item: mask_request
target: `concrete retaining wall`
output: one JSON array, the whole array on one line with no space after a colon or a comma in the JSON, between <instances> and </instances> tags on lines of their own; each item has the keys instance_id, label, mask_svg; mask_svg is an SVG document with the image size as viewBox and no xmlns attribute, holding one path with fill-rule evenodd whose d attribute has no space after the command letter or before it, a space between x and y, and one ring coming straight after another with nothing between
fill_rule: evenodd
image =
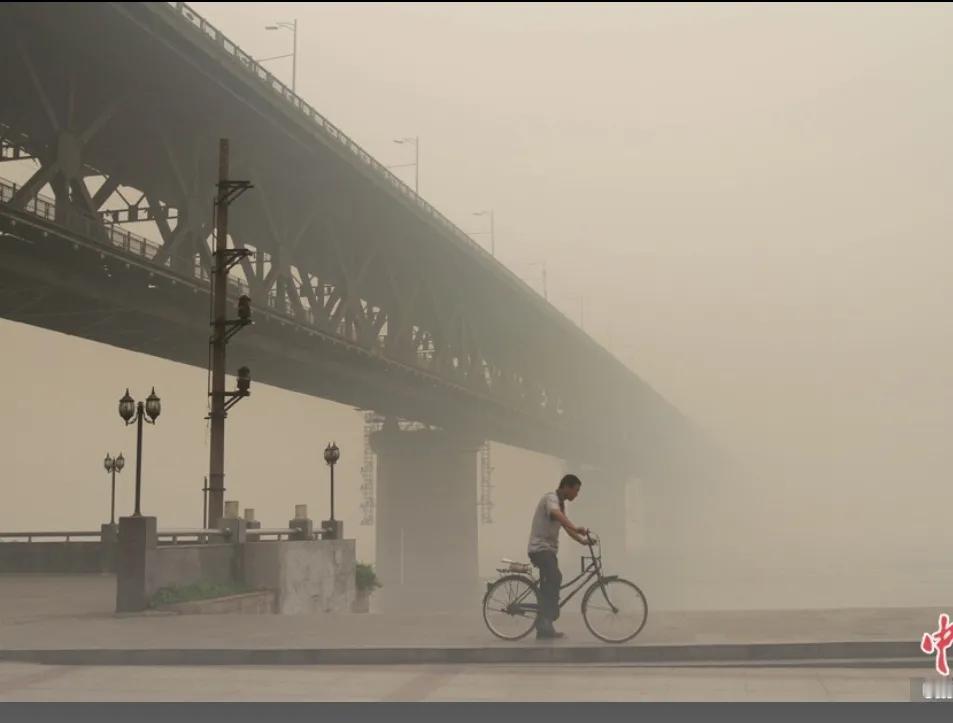
<instances>
[{"instance_id":1,"label":"concrete retaining wall","mask_svg":"<svg viewBox=\"0 0 953 723\"><path fill-rule=\"evenodd\" d=\"M0 542L0 573L88 573L112 571L114 567L104 553L104 546L101 542L83 541L57 542Z\"/></svg>"},{"instance_id":2,"label":"concrete retaining wall","mask_svg":"<svg viewBox=\"0 0 953 723\"><path fill-rule=\"evenodd\" d=\"M201 545L162 546L153 550L153 562L150 566L150 573L146 579L147 585L146 596L150 597L161 588L173 585L181 587L196 583L203 582L224 584L241 579L241 572L237 564L236 546L227 544L207 544Z\"/></svg>"},{"instance_id":3,"label":"concrete retaining wall","mask_svg":"<svg viewBox=\"0 0 953 723\"><path fill-rule=\"evenodd\" d=\"M173 585L181 587L196 583L243 583L253 588L275 591L275 612L286 614L321 612L348 612L355 597L355 540L307 540L246 542L245 520L228 518L225 522L231 526L230 543L174 546L158 546L156 517L121 517L117 564L117 612L132 612L146 609L152 596L161 588Z\"/></svg>"},{"instance_id":4,"label":"concrete retaining wall","mask_svg":"<svg viewBox=\"0 0 953 723\"><path fill-rule=\"evenodd\" d=\"M354 540L322 540L318 541L252 542L243 545L245 583L251 586L271 589L276 592L276 611L283 614L298 614L318 612L348 612L355 597L355 579L356 553Z\"/></svg>"}]
</instances>

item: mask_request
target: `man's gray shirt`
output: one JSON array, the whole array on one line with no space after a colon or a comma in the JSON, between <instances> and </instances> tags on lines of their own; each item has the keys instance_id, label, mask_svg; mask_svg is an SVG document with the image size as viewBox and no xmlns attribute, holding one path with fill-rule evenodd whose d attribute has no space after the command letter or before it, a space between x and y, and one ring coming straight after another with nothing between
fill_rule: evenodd
<instances>
[{"instance_id":1,"label":"man's gray shirt","mask_svg":"<svg viewBox=\"0 0 953 723\"><path fill-rule=\"evenodd\" d=\"M542 496L538 504L533 517L528 548L529 553L545 551L558 552L558 536L561 525L559 521L551 517L550 512L562 510L556 492L550 492Z\"/></svg>"}]
</instances>

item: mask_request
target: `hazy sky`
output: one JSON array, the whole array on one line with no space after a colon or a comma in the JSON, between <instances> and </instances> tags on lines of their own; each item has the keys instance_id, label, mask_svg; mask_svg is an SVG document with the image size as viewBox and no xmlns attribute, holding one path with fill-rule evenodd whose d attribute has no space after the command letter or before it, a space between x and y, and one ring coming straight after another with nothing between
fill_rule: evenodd
<instances>
[{"instance_id":1,"label":"hazy sky","mask_svg":"<svg viewBox=\"0 0 953 723\"><path fill-rule=\"evenodd\" d=\"M420 193L466 231L488 228L474 210L495 209L498 258L540 289L539 261L546 260L551 301L577 321L584 296L586 330L715 436L744 464L747 472L718 489L692 490L683 501L686 514L698 514L699 535L713 535L736 555L761 534L779 557L796 542L808 561L824 561L829 551L866 563L922 557L953 540L944 512L953 502L949 481L953 416L953 327L949 324L953 98L948 90L953 9L948 5L415 5L194 3L195 8L257 58L289 51L290 33L264 31L266 23L298 18L298 93L385 164L409 163L413 151L392 139L420 135ZM204 372L4 323L0 328L11 371L0 379L6 431L0 448L16 504L0 507L0 527L43 526L81 509L86 527L101 519L78 489L101 491L100 447L131 449L134 436L121 428L113 407L128 382L142 396L154 382L167 404L158 428L146 430L150 495L167 519L191 525L173 501L199 488L208 461L204 436ZM336 405L259 387L229 418L229 480L243 504L266 509L276 525L288 519L294 502L326 503L314 451L334 435L342 446L348 532L360 533L363 556L370 557L369 530L357 526L360 423L356 414ZM560 471L556 461L499 449L496 539L484 542L484 562L523 549L532 503ZM268 66L290 81L290 62L278 59ZM261 451L235 445L264 437ZM413 184L413 168L395 171Z\"/></svg>"}]
</instances>

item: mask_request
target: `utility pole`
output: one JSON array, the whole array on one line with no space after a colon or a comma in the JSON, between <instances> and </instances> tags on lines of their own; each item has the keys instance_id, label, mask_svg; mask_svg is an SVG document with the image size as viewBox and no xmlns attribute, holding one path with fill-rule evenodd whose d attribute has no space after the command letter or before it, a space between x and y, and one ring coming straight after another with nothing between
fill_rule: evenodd
<instances>
[{"instance_id":1,"label":"utility pole","mask_svg":"<svg viewBox=\"0 0 953 723\"><path fill-rule=\"evenodd\" d=\"M202 529L208 529L208 495L209 489L207 475L204 479L202 491L203 495L203 504Z\"/></svg>"},{"instance_id":2,"label":"utility pole","mask_svg":"<svg viewBox=\"0 0 953 723\"><path fill-rule=\"evenodd\" d=\"M208 481L208 526L217 528L224 513L224 475L225 421L227 410L238 399L232 399L228 405L225 398L247 396L250 377L247 367L239 371L239 392L225 392L226 344L231 335L240 327L250 323L250 300L244 296L239 301L239 321L226 320L226 303L228 271L242 258L252 253L246 249L227 249L228 205L246 190L252 187L248 181L229 181L229 143L227 139L220 139L219 178L217 186L215 251L213 257L212 292L213 299L212 368L211 411L210 467Z\"/></svg>"}]
</instances>

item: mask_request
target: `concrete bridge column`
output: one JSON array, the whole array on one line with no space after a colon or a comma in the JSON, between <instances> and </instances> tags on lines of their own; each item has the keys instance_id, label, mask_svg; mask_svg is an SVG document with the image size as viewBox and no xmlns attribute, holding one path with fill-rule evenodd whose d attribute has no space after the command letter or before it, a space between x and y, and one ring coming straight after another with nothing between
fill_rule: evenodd
<instances>
[{"instance_id":1,"label":"concrete bridge column","mask_svg":"<svg viewBox=\"0 0 953 723\"><path fill-rule=\"evenodd\" d=\"M371 444L378 456L376 523L376 571L384 587L374 593L374 607L383 611L452 611L479 606L481 590L478 574L477 481L477 458L478 442L459 438L440 430L402 431L388 426L371 436Z\"/></svg>"}]
</instances>

